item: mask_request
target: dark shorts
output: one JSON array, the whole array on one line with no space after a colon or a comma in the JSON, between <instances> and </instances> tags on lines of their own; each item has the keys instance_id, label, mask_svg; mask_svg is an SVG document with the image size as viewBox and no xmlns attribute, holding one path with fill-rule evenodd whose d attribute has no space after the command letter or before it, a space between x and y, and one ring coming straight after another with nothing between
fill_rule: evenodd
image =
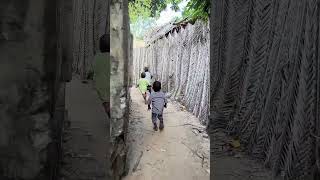
<instances>
[{"instance_id":1,"label":"dark shorts","mask_svg":"<svg viewBox=\"0 0 320 180\"><path fill-rule=\"evenodd\" d=\"M163 122L163 115L162 114L158 114L152 113L152 122L154 123L158 122L157 121L158 118L162 124Z\"/></svg>"}]
</instances>

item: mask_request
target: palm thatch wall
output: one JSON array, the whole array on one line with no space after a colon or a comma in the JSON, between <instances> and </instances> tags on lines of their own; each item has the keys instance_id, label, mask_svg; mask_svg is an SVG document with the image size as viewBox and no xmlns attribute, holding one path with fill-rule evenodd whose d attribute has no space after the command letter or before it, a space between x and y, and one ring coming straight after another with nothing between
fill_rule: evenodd
<instances>
[{"instance_id":1,"label":"palm thatch wall","mask_svg":"<svg viewBox=\"0 0 320 180\"><path fill-rule=\"evenodd\" d=\"M188 24L184 26L180 25L175 25L169 24L162 27L151 32L149 38L146 39L147 47L139 48L135 48L133 52L133 80L136 84L144 67L148 66L155 80L162 82L162 90L167 93L170 98L179 102L185 106L187 110L199 118L202 124L207 125L208 121L209 105L209 43L209 24L199 21L194 24Z\"/></svg>"},{"instance_id":2,"label":"palm thatch wall","mask_svg":"<svg viewBox=\"0 0 320 180\"><path fill-rule=\"evenodd\" d=\"M320 124L319 120L320 104L320 93L319 28L320 22L319 15L320 11L319 1L313 0L217 0L212 2L211 23L211 101L210 129L212 130L220 128L232 135L239 136L251 155L262 160L266 166L272 169L275 175L283 174L286 179L305 179L318 178L315 174L319 173L319 148Z\"/></svg>"},{"instance_id":3,"label":"palm thatch wall","mask_svg":"<svg viewBox=\"0 0 320 180\"><path fill-rule=\"evenodd\" d=\"M73 0L75 10L73 15L74 19L73 36L73 54L74 58L73 65L73 71L77 74L79 74L84 80L92 70L92 66L93 58L96 52L99 48L98 45L99 37L106 33L110 33L109 26L109 13L110 2L105 0Z\"/></svg>"}]
</instances>

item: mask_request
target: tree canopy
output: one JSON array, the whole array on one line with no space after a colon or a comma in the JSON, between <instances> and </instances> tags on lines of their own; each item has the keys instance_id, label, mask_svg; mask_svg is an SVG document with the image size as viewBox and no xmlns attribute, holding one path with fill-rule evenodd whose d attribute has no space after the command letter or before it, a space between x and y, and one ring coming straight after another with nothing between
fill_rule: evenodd
<instances>
[{"instance_id":1,"label":"tree canopy","mask_svg":"<svg viewBox=\"0 0 320 180\"><path fill-rule=\"evenodd\" d=\"M184 11L183 12L183 17L188 19L190 20L194 20L201 19L207 21L208 21L210 9L210 0L190 0L187 5Z\"/></svg>"},{"instance_id":2,"label":"tree canopy","mask_svg":"<svg viewBox=\"0 0 320 180\"><path fill-rule=\"evenodd\" d=\"M142 40L144 35L148 30L156 25L155 20L154 18L150 17L146 18L140 17L138 17L135 23L131 23L130 27L131 29L131 31L136 39L140 39Z\"/></svg>"},{"instance_id":3,"label":"tree canopy","mask_svg":"<svg viewBox=\"0 0 320 180\"><path fill-rule=\"evenodd\" d=\"M138 20L138 17L146 18L147 19L150 17L154 18L158 18L160 15L161 11L162 11L166 8L168 4L171 4L171 9L175 11L179 11L179 4L184 0L129 0L129 11L131 22L134 23ZM209 14L210 4L210 0L189 0L189 1L186 8L184 9L183 14L183 18L187 18L191 20L199 19L203 19L207 20Z\"/></svg>"},{"instance_id":4,"label":"tree canopy","mask_svg":"<svg viewBox=\"0 0 320 180\"><path fill-rule=\"evenodd\" d=\"M187 6L182 10L179 7L179 4L184 0L129 0L129 12L132 30L136 38L141 39L146 30L153 26L156 20L160 17L160 13L167 8L170 3L172 10L177 11L181 10L182 12L182 16L181 18L193 21L200 19L207 21L209 16L210 6L210 0L189 0ZM174 17L172 18L176 20L181 20L178 18Z\"/></svg>"}]
</instances>

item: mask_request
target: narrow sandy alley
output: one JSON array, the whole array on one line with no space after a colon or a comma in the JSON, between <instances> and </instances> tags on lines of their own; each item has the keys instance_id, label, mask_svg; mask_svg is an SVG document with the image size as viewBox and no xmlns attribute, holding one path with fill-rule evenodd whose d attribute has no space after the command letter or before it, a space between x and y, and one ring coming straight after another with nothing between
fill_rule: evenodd
<instances>
[{"instance_id":1,"label":"narrow sandy alley","mask_svg":"<svg viewBox=\"0 0 320 180\"><path fill-rule=\"evenodd\" d=\"M209 148L210 146L208 136L204 129L205 127L200 124L198 119L190 113L186 111L184 107L174 102L169 102L168 107L164 113L164 123L165 127L163 131L153 131L151 120L151 112L147 110L147 106L145 105L141 95L137 89L131 89L131 95L132 99L131 106L131 114L128 141L130 147L131 147L128 155L129 163L129 175L123 179L126 180L177 180L181 179L186 180L209 180Z\"/></svg>"},{"instance_id":2,"label":"narrow sandy alley","mask_svg":"<svg viewBox=\"0 0 320 180\"><path fill-rule=\"evenodd\" d=\"M66 128L64 132L64 137L65 141L63 145L64 149L64 164L61 170L61 180L101 180L108 179L106 171L107 168L106 151L107 146L106 141L107 134L106 130L108 128L107 118L95 91L91 81L87 83L83 84L79 78L75 77L67 86L66 91L66 103L71 124L71 128Z\"/></svg>"}]
</instances>

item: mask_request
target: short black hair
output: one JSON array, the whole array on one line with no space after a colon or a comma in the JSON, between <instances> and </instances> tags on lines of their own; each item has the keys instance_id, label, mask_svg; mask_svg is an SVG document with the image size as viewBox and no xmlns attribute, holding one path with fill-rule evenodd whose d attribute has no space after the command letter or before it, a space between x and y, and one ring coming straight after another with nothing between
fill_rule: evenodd
<instances>
[{"instance_id":1,"label":"short black hair","mask_svg":"<svg viewBox=\"0 0 320 180\"><path fill-rule=\"evenodd\" d=\"M156 80L153 84L153 89L155 92L159 92L161 89L161 82L157 81Z\"/></svg>"},{"instance_id":2,"label":"short black hair","mask_svg":"<svg viewBox=\"0 0 320 180\"><path fill-rule=\"evenodd\" d=\"M145 78L146 76L145 72L142 72L141 74L141 78Z\"/></svg>"},{"instance_id":3,"label":"short black hair","mask_svg":"<svg viewBox=\"0 0 320 180\"><path fill-rule=\"evenodd\" d=\"M100 37L100 43L99 41L100 45L100 51L103 53L110 52L110 34L105 34Z\"/></svg>"},{"instance_id":4,"label":"short black hair","mask_svg":"<svg viewBox=\"0 0 320 180\"><path fill-rule=\"evenodd\" d=\"M148 72L149 70L148 66L147 68L146 66L144 69L145 72Z\"/></svg>"}]
</instances>

